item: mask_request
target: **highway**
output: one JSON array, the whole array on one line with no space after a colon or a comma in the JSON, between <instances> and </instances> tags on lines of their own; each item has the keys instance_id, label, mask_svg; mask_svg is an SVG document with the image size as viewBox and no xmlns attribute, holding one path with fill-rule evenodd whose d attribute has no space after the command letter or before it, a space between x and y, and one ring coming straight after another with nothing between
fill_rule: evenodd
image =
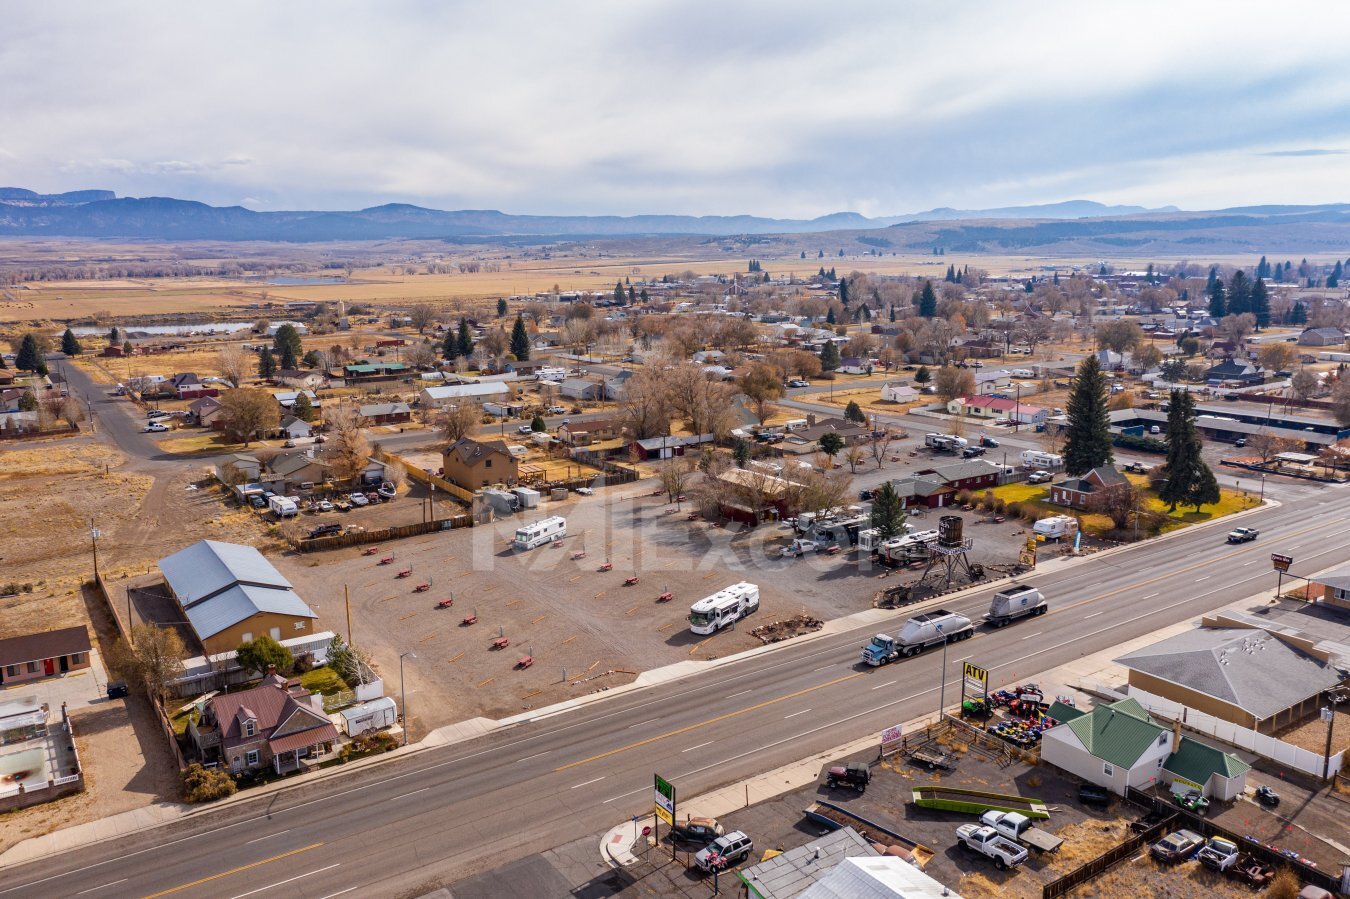
<instances>
[{"instance_id":1,"label":"highway","mask_svg":"<svg viewBox=\"0 0 1350 899\"><path fill-rule=\"evenodd\" d=\"M603 829L649 809L652 774L661 773L687 798L936 710L941 650L873 670L858 665L859 650L875 626L797 644L658 687L624 694L458 744L245 802L165 827L3 871L0 896L298 896L385 895L428 888ZM1338 488L1296 483L1281 490L1283 506L1248 515L1242 521L1263 531L1257 543L1225 545L1225 525L1200 529L1026 578L1047 593L1052 612L951 646L948 667L948 703L959 694L960 662L967 659L991 670L991 687L1017 681L1275 586L1268 555L1275 550L1295 556L1294 573L1308 573L1350 560L1350 532L1336 526L1350 513L1350 494ZM986 607L993 587L945 604L977 618Z\"/></svg>"}]
</instances>

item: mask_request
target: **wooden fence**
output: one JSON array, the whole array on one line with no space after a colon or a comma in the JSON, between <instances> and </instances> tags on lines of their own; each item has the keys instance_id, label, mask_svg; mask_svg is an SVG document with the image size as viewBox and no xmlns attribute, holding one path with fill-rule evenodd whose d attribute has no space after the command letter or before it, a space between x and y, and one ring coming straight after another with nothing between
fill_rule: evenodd
<instances>
[{"instance_id":1,"label":"wooden fence","mask_svg":"<svg viewBox=\"0 0 1350 899\"><path fill-rule=\"evenodd\" d=\"M1154 841L1173 827L1178 817L1174 814L1144 831L1134 835L1125 841L1056 880L1042 886L1042 899L1053 899L1090 880L1099 876L1118 864L1136 856L1142 847Z\"/></svg>"},{"instance_id":2,"label":"wooden fence","mask_svg":"<svg viewBox=\"0 0 1350 899\"><path fill-rule=\"evenodd\" d=\"M293 542L294 548L301 552L309 552L342 548L403 538L441 531L472 527L473 523L471 516L464 513L451 518L428 522L421 522L381 529L354 532L309 539L300 539Z\"/></svg>"},{"instance_id":3,"label":"wooden fence","mask_svg":"<svg viewBox=\"0 0 1350 899\"><path fill-rule=\"evenodd\" d=\"M396 454L388 453L382 453L382 459L386 461L395 461L403 465L407 471L410 478L433 488L444 492L472 508L474 501L474 493L451 483L443 478L432 474L424 469L409 462Z\"/></svg>"}]
</instances>

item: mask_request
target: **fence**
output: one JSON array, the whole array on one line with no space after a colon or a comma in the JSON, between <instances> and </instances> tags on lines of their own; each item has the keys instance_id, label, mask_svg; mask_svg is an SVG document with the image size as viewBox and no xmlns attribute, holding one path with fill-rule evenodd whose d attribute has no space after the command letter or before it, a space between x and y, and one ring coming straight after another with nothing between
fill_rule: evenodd
<instances>
[{"instance_id":1,"label":"fence","mask_svg":"<svg viewBox=\"0 0 1350 899\"><path fill-rule=\"evenodd\" d=\"M458 486L415 465L395 454L389 453L381 453L382 459L386 461L396 461L403 465L407 471L410 478L414 480L445 492L459 501L472 507L474 500L474 493Z\"/></svg>"},{"instance_id":2,"label":"fence","mask_svg":"<svg viewBox=\"0 0 1350 899\"><path fill-rule=\"evenodd\" d=\"M80 430L78 426L61 427L47 430L14 428L0 428L0 440L39 439L64 437L69 435L78 434Z\"/></svg>"},{"instance_id":3,"label":"fence","mask_svg":"<svg viewBox=\"0 0 1350 899\"><path fill-rule=\"evenodd\" d=\"M1178 816L1174 814L1091 860L1056 880L1042 886L1042 899L1053 899L1066 893L1077 886L1099 876L1118 864L1134 857L1142 847L1157 839L1172 827Z\"/></svg>"},{"instance_id":4,"label":"fence","mask_svg":"<svg viewBox=\"0 0 1350 899\"><path fill-rule=\"evenodd\" d=\"M346 533L338 535L293 541L293 545L300 553L342 548L403 538L429 533L470 527L474 524L470 515L462 514L455 517L432 522L421 522L381 529Z\"/></svg>"},{"instance_id":5,"label":"fence","mask_svg":"<svg viewBox=\"0 0 1350 899\"><path fill-rule=\"evenodd\" d=\"M572 450L572 457L575 461L598 468L604 473L606 484L626 484L640 479L641 475L635 468L621 464L605 457L596 451L582 450Z\"/></svg>"},{"instance_id":6,"label":"fence","mask_svg":"<svg viewBox=\"0 0 1350 899\"><path fill-rule=\"evenodd\" d=\"M1321 755L1225 720L1198 711L1132 687L1128 693L1151 713L1170 720L1180 720L1186 728L1232 746L1253 753L1276 763L1321 778L1326 770L1328 760ZM1345 759L1345 750L1330 757L1330 771L1339 772Z\"/></svg>"}]
</instances>

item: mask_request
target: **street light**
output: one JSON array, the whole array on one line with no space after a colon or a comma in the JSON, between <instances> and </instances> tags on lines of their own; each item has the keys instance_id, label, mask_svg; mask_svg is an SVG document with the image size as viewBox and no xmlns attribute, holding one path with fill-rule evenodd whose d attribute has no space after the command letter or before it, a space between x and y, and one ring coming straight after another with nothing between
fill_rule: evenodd
<instances>
[{"instance_id":1,"label":"street light","mask_svg":"<svg viewBox=\"0 0 1350 899\"><path fill-rule=\"evenodd\" d=\"M401 703L403 707L403 745L408 746L408 733L409 721L404 681L403 662L405 657L417 658L416 653L410 650L399 655Z\"/></svg>"},{"instance_id":2,"label":"street light","mask_svg":"<svg viewBox=\"0 0 1350 899\"><path fill-rule=\"evenodd\" d=\"M948 638L943 629L943 625L939 624L935 627L943 637L943 652L940 676L940 695L938 723L940 724L945 706L945 688Z\"/></svg>"}]
</instances>

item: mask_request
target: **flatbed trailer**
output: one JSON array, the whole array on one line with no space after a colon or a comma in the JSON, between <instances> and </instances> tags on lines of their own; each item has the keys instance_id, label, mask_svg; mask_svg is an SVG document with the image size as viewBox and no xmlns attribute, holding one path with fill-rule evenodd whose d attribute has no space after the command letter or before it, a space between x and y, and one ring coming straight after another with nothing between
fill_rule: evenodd
<instances>
[{"instance_id":1,"label":"flatbed trailer","mask_svg":"<svg viewBox=\"0 0 1350 899\"><path fill-rule=\"evenodd\" d=\"M937 810L979 815L990 810L1021 813L1031 819L1049 819L1049 809L1043 801L1016 795L1003 794L933 785L924 785L913 789L911 801L915 806Z\"/></svg>"},{"instance_id":2,"label":"flatbed trailer","mask_svg":"<svg viewBox=\"0 0 1350 899\"><path fill-rule=\"evenodd\" d=\"M817 800L803 812L808 818L832 831L845 827L852 827L868 840L880 846L899 845L909 852L915 865L921 869L935 856L934 851L926 846L825 800Z\"/></svg>"}]
</instances>

